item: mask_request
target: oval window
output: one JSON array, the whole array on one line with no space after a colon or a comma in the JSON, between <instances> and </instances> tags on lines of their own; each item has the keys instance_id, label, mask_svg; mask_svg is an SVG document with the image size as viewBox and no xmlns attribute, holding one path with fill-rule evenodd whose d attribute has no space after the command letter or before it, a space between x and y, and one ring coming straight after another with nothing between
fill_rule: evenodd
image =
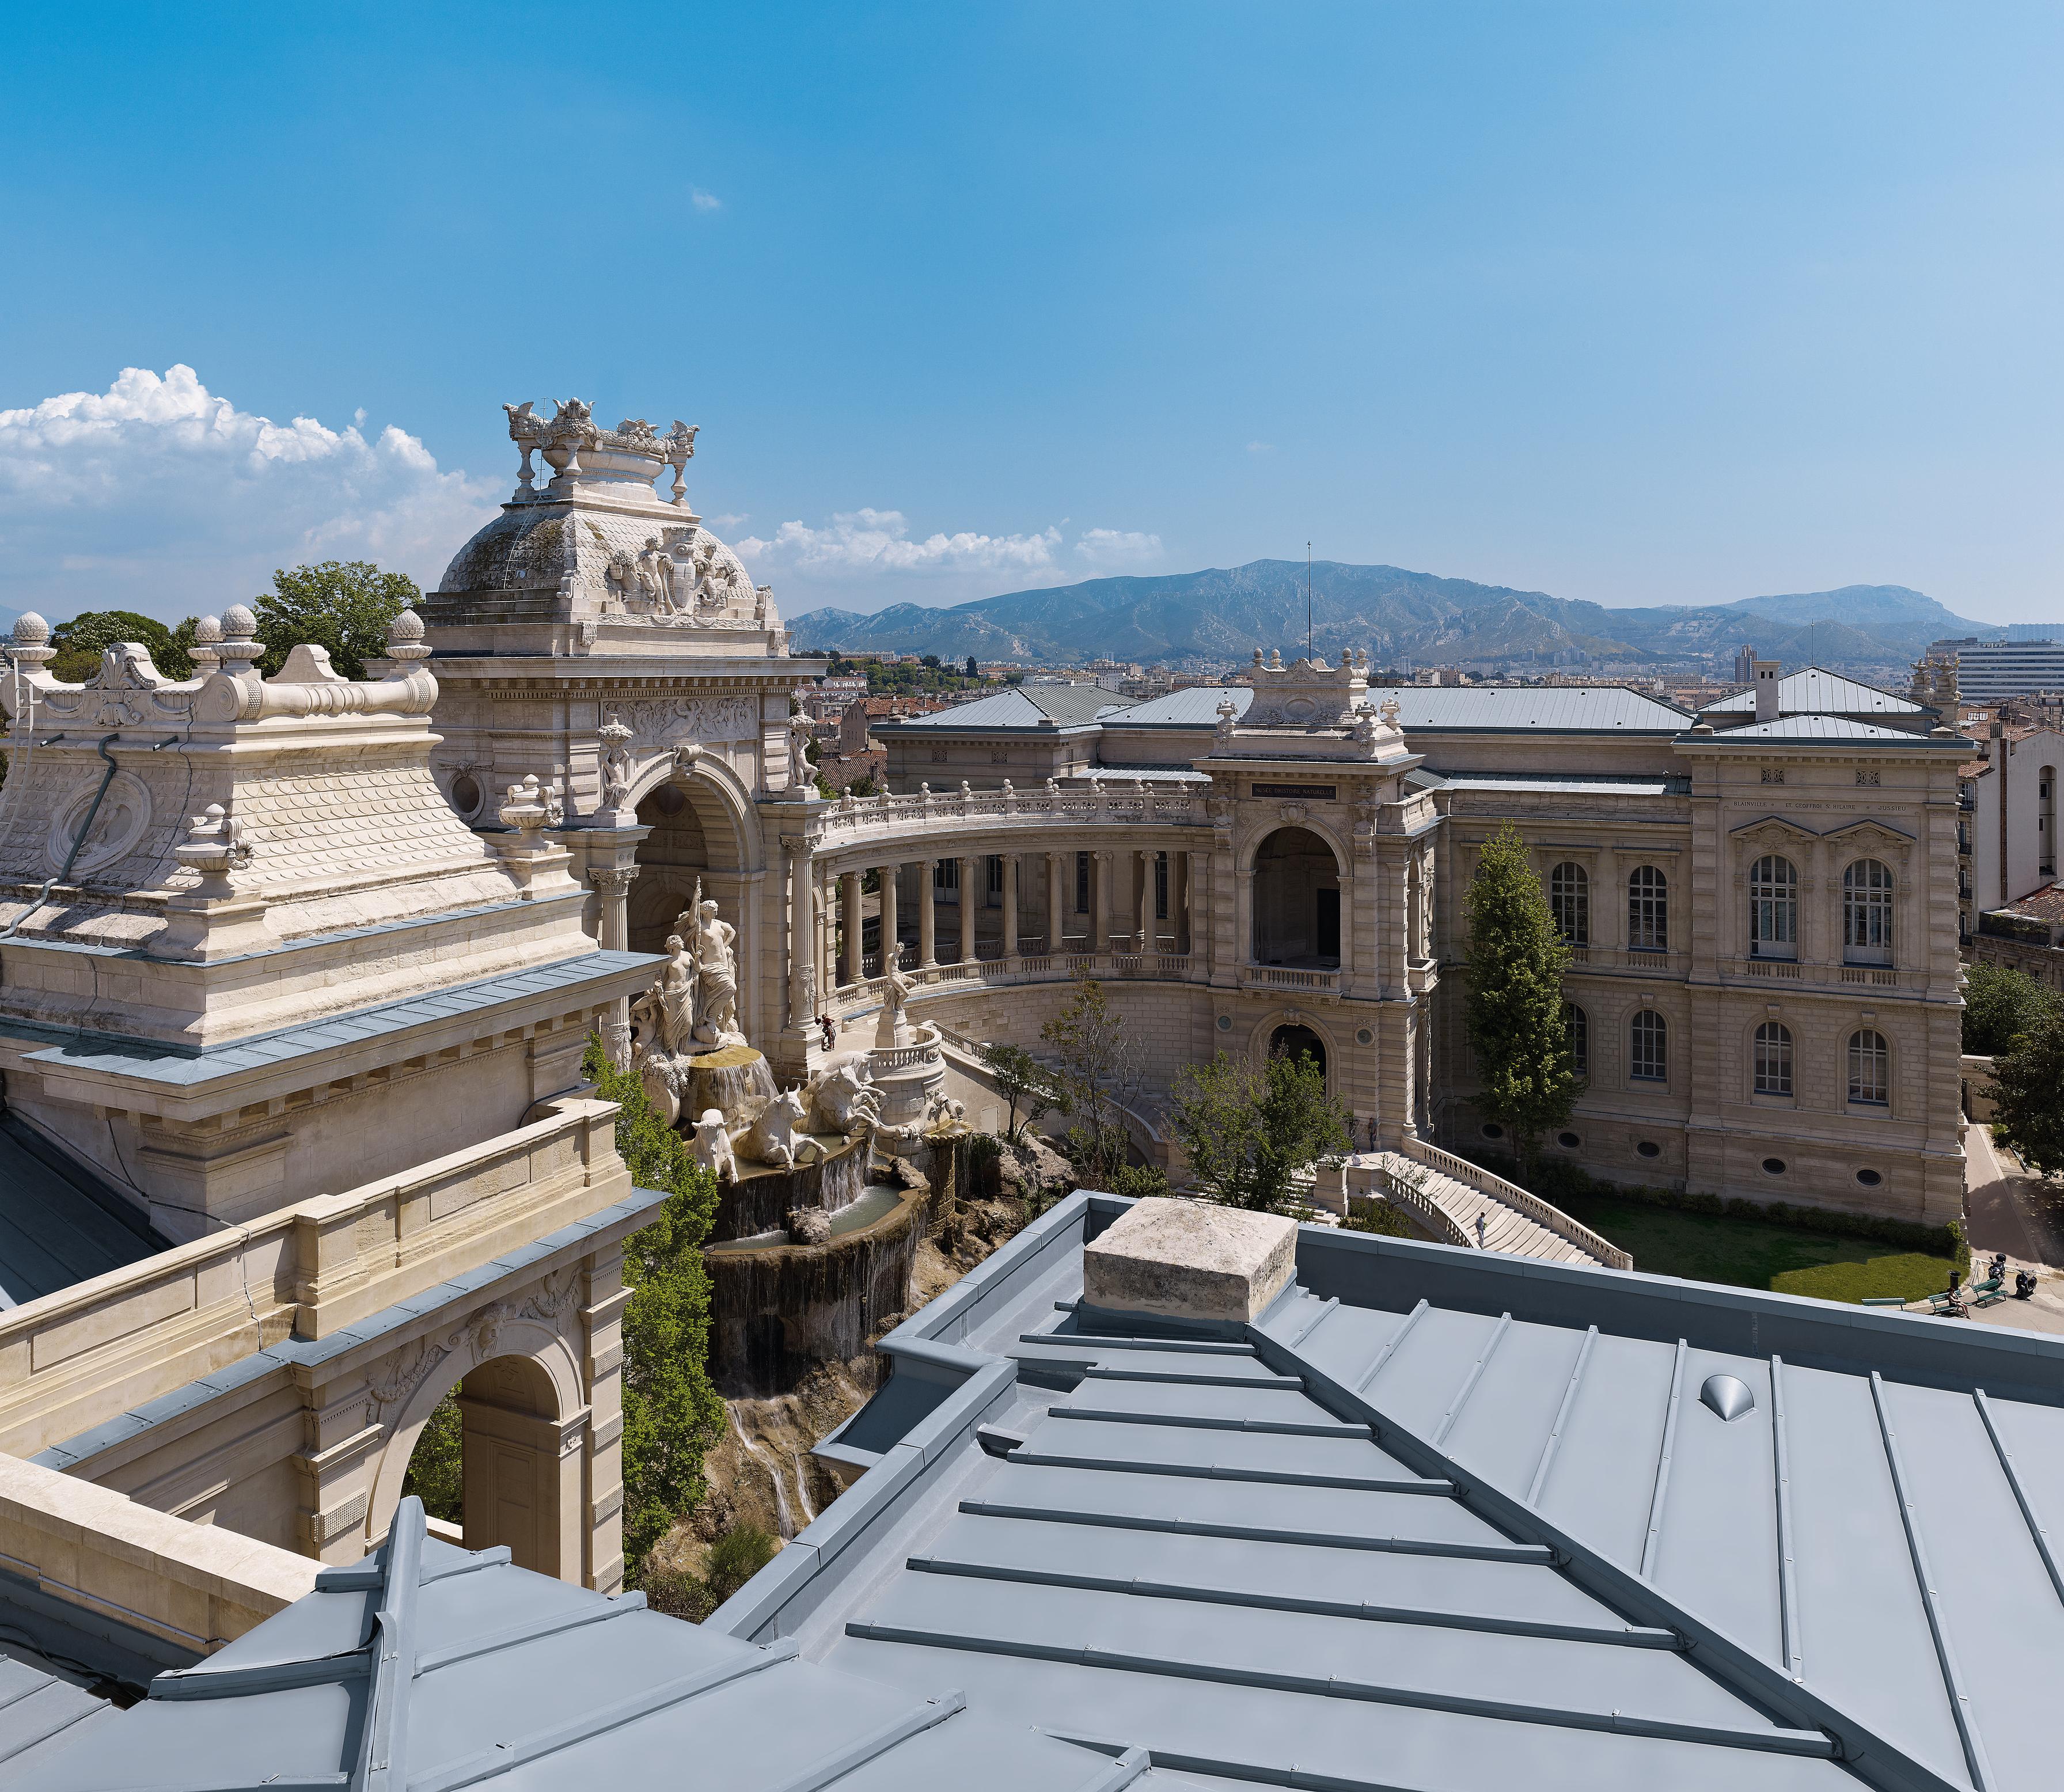
<instances>
[{"instance_id":1,"label":"oval window","mask_svg":"<svg viewBox=\"0 0 2064 1792\"><path fill-rule=\"evenodd\" d=\"M1558 1144L1566 1149L1576 1149L1582 1144L1579 1137L1573 1133L1566 1131L1558 1135Z\"/></svg>"},{"instance_id":2,"label":"oval window","mask_svg":"<svg viewBox=\"0 0 2064 1792\"><path fill-rule=\"evenodd\" d=\"M1357 1029L1355 1037L1357 1044L1365 1047L1373 1044L1373 1037L1372 1031L1366 1028Z\"/></svg>"},{"instance_id":3,"label":"oval window","mask_svg":"<svg viewBox=\"0 0 2064 1792\"><path fill-rule=\"evenodd\" d=\"M1787 1167L1784 1160L1775 1158L1768 1158L1762 1161L1761 1167L1765 1174L1775 1176L1784 1174Z\"/></svg>"},{"instance_id":4,"label":"oval window","mask_svg":"<svg viewBox=\"0 0 2064 1792\"><path fill-rule=\"evenodd\" d=\"M1486 1123L1481 1129L1482 1136L1489 1139L1498 1139L1504 1137L1504 1130L1502 1126L1496 1123Z\"/></svg>"},{"instance_id":5,"label":"oval window","mask_svg":"<svg viewBox=\"0 0 2064 1792\"><path fill-rule=\"evenodd\" d=\"M1653 1142L1643 1141L1638 1143L1636 1148L1638 1154L1645 1158L1653 1159L1661 1155L1661 1147Z\"/></svg>"},{"instance_id":6,"label":"oval window","mask_svg":"<svg viewBox=\"0 0 2064 1792\"><path fill-rule=\"evenodd\" d=\"M454 780L451 790L451 802L460 815L470 817L477 813L482 806L482 789L477 780L470 775L462 774Z\"/></svg>"},{"instance_id":7,"label":"oval window","mask_svg":"<svg viewBox=\"0 0 2064 1792\"><path fill-rule=\"evenodd\" d=\"M1883 1179L1881 1173L1871 1169L1862 1169L1856 1172L1856 1179L1859 1184L1868 1187L1875 1187L1880 1186Z\"/></svg>"},{"instance_id":8,"label":"oval window","mask_svg":"<svg viewBox=\"0 0 2064 1792\"><path fill-rule=\"evenodd\" d=\"M1233 1024L1232 1018L1230 1015L1222 1014L1217 1019L1217 1027L1222 1033L1232 1030Z\"/></svg>"}]
</instances>

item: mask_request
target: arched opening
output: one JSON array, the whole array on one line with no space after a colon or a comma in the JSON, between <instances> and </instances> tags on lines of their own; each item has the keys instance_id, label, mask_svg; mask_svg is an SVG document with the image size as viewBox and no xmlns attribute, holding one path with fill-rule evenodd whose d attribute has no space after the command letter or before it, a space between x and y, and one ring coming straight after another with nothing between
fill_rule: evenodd
<instances>
[{"instance_id":1,"label":"arched opening","mask_svg":"<svg viewBox=\"0 0 2064 1792\"><path fill-rule=\"evenodd\" d=\"M662 953L677 916L690 904L697 880L711 868L708 844L695 806L679 782L661 783L643 799L635 810L639 824L652 829L635 850L639 874L629 891L627 910L629 947L635 952Z\"/></svg>"},{"instance_id":2,"label":"arched opening","mask_svg":"<svg viewBox=\"0 0 2064 1792\"><path fill-rule=\"evenodd\" d=\"M1278 829L1262 844L1254 862L1252 944L1254 960L1259 964L1316 969L1339 968L1340 949L1340 897L1337 864L1332 848L1322 837L1308 829L1292 827Z\"/></svg>"},{"instance_id":3,"label":"arched opening","mask_svg":"<svg viewBox=\"0 0 2064 1792\"><path fill-rule=\"evenodd\" d=\"M1327 1055L1324 1043L1315 1030L1303 1025L1290 1024L1279 1026L1272 1034L1270 1045L1271 1055L1281 1055L1290 1057L1308 1057L1314 1061L1323 1076L1327 1068Z\"/></svg>"},{"instance_id":4,"label":"arched opening","mask_svg":"<svg viewBox=\"0 0 2064 1792\"><path fill-rule=\"evenodd\" d=\"M419 1432L410 1456L401 1491L420 1496L432 1520L456 1527L470 1550L506 1544L515 1564L558 1578L581 1579L579 1452L569 1449L553 1379L542 1365L526 1357L507 1355L478 1365L439 1402Z\"/></svg>"}]
</instances>

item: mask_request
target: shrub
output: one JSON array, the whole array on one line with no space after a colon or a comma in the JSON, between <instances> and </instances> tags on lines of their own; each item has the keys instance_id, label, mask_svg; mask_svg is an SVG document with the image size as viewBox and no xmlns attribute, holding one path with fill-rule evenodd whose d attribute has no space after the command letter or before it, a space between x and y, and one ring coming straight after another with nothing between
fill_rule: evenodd
<instances>
[{"instance_id":1,"label":"shrub","mask_svg":"<svg viewBox=\"0 0 2064 1792\"><path fill-rule=\"evenodd\" d=\"M1387 1201L1366 1198L1349 1198L1348 1214L1340 1221L1341 1229L1368 1234L1409 1238L1417 1235L1406 1215Z\"/></svg>"}]
</instances>

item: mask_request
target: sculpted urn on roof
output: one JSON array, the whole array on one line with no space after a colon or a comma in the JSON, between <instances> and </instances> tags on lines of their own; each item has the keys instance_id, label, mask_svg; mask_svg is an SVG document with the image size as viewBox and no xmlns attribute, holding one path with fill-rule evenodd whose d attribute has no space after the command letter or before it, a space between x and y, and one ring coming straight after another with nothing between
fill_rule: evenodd
<instances>
[{"instance_id":1,"label":"sculpted urn on roof","mask_svg":"<svg viewBox=\"0 0 2064 1792\"><path fill-rule=\"evenodd\" d=\"M756 587L738 556L705 528L687 503L685 471L699 429L678 419L663 435L643 418L626 418L614 429L600 428L583 400L554 401L551 416L539 417L532 401L504 405L510 438L522 451L517 485L500 513L462 549L423 608L440 654L506 651L785 657L788 648L768 586ZM662 497L657 482L670 473L669 490Z\"/></svg>"}]
</instances>

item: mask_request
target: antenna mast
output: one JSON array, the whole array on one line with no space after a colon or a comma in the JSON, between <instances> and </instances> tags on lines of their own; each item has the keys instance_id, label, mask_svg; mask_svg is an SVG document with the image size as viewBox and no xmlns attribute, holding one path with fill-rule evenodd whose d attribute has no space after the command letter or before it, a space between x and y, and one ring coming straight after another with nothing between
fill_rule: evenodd
<instances>
[{"instance_id":1,"label":"antenna mast","mask_svg":"<svg viewBox=\"0 0 2064 1792\"><path fill-rule=\"evenodd\" d=\"M1312 543L1308 538L1308 577L1307 586L1308 610L1308 642L1306 659L1310 662L1312 653Z\"/></svg>"}]
</instances>

